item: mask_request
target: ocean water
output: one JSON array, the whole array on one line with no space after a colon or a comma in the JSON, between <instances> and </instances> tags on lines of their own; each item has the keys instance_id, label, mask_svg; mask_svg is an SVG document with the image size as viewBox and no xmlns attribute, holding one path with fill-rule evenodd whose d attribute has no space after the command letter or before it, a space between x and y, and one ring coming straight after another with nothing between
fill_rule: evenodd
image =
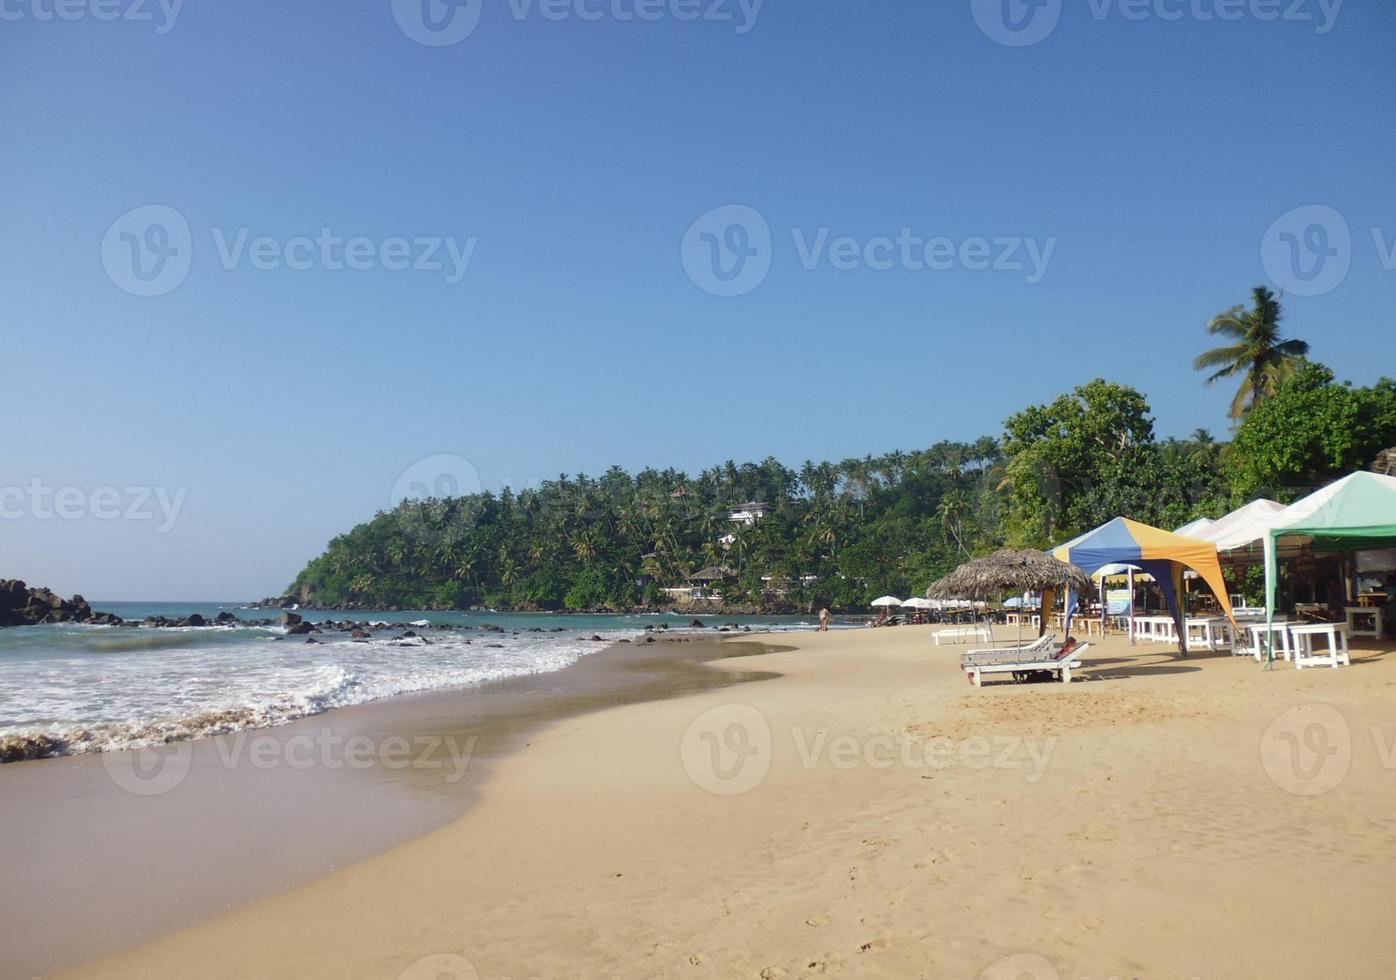
<instances>
[{"instance_id":1,"label":"ocean water","mask_svg":"<svg viewBox=\"0 0 1396 980\"><path fill-rule=\"evenodd\" d=\"M353 642L346 633L324 632L313 645L279 627L154 628L53 625L0 629L0 738L52 739L47 751L68 754L158 744L177 739L278 725L331 709L409 693L468 687L508 677L560 670L619 639L643 637L646 626L689 634L717 632L690 628L694 614L612 615L301 611L307 621L372 621L391 625L374 631L369 642ZM278 610L249 610L237 604L93 602L92 607L133 621L158 614L174 620L196 612L211 620L225 609L244 620L277 617ZM708 627L734 623L764 632L814 628L811 617L699 617ZM421 638L401 638L407 629L421 634ZM437 631L436 623L465 628Z\"/></svg>"}]
</instances>

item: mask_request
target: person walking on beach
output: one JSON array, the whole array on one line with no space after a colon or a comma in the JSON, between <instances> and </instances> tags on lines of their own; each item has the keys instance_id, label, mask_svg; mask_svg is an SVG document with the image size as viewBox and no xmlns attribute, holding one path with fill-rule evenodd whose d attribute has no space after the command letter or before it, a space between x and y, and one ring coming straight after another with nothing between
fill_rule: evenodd
<instances>
[{"instance_id":1,"label":"person walking on beach","mask_svg":"<svg viewBox=\"0 0 1396 980\"><path fill-rule=\"evenodd\" d=\"M831 614L827 606L822 606L819 612L819 632L828 632Z\"/></svg>"}]
</instances>

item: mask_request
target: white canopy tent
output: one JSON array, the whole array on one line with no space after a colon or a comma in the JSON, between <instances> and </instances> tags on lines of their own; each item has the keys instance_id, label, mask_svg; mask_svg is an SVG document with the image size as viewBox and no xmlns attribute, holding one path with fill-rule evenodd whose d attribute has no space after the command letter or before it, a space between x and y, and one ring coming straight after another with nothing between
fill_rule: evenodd
<instances>
[{"instance_id":1,"label":"white canopy tent","mask_svg":"<svg viewBox=\"0 0 1396 980\"><path fill-rule=\"evenodd\" d=\"M1216 544L1220 552L1227 553L1256 546L1258 552L1269 531L1286 511L1286 506L1267 499L1257 499L1228 514L1203 530L1191 535Z\"/></svg>"}]
</instances>

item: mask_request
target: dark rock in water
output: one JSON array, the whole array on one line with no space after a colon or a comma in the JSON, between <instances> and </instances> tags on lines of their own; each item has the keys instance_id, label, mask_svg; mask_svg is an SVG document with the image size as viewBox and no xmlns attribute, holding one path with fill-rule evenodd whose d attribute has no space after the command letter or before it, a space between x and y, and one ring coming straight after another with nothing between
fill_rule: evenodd
<instances>
[{"instance_id":1,"label":"dark rock in water","mask_svg":"<svg viewBox=\"0 0 1396 980\"><path fill-rule=\"evenodd\" d=\"M203 627L207 625L207 622L203 616L197 613L194 613L187 617L186 623L188 626L195 627Z\"/></svg>"},{"instance_id":2,"label":"dark rock in water","mask_svg":"<svg viewBox=\"0 0 1396 980\"><path fill-rule=\"evenodd\" d=\"M351 634L351 639L358 641L366 641L370 639L370 635L362 629L354 629Z\"/></svg>"},{"instance_id":3,"label":"dark rock in water","mask_svg":"<svg viewBox=\"0 0 1396 980\"><path fill-rule=\"evenodd\" d=\"M691 628L701 629L705 627L701 620L695 618L690 625Z\"/></svg>"},{"instance_id":4,"label":"dark rock in water","mask_svg":"<svg viewBox=\"0 0 1396 980\"><path fill-rule=\"evenodd\" d=\"M303 618L298 614L290 612L283 612L277 621L282 625L288 626L298 624L303 622Z\"/></svg>"},{"instance_id":5,"label":"dark rock in water","mask_svg":"<svg viewBox=\"0 0 1396 980\"><path fill-rule=\"evenodd\" d=\"M652 636L648 636L650 637L646 637L645 642L647 644L652 644L656 642L655 638Z\"/></svg>"},{"instance_id":6,"label":"dark rock in water","mask_svg":"<svg viewBox=\"0 0 1396 980\"><path fill-rule=\"evenodd\" d=\"M232 613L226 610L220 612L217 616L215 620L218 623L226 623L235 622L238 618Z\"/></svg>"},{"instance_id":7,"label":"dark rock in water","mask_svg":"<svg viewBox=\"0 0 1396 980\"><path fill-rule=\"evenodd\" d=\"M94 613L87 601L80 595L75 595L70 601L45 588L30 589L23 580L0 580L0 627L75 622L121 623L120 618L106 613Z\"/></svg>"},{"instance_id":8,"label":"dark rock in water","mask_svg":"<svg viewBox=\"0 0 1396 980\"><path fill-rule=\"evenodd\" d=\"M301 621L289 626L286 631L287 635L307 635L316 630L312 624Z\"/></svg>"},{"instance_id":9,"label":"dark rock in water","mask_svg":"<svg viewBox=\"0 0 1396 980\"><path fill-rule=\"evenodd\" d=\"M630 644L632 640L623 638L617 641L620 644Z\"/></svg>"},{"instance_id":10,"label":"dark rock in water","mask_svg":"<svg viewBox=\"0 0 1396 980\"><path fill-rule=\"evenodd\" d=\"M307 636L305 642L308 644L317 644L320 642L312 636Z\"/></svg>"},{"instance_id":11,"label":"dark rock in water","mask_svg":"<svg viewBox=\"0 0 1396 980\"><path fill-rule=\"evenodd\" d=\"M604 642L603 638L599 635L595 634L591 637L591 641L596 642Z\"/></svg>"}]
</instances>

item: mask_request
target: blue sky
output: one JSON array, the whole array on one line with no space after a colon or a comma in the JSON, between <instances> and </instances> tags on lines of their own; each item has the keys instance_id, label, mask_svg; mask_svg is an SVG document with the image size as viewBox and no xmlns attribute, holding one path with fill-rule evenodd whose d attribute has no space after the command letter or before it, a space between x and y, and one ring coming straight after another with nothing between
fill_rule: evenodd
<instances>
[{"instance_id":1,"label":"blue sky","mask_svg":"<svg viewBox=\"0 0 1396 980\"><path fill-rule=\"evenodd\" d=\"M1288 328L1342 376L1363 384L1393 372L1391 242L1396 239L1396 131L1391 124L1396 6L1382 0L1300 1L1301 20L1264 18L1293 4L1245 0L1238 20L1220 20L1217 0L1050 0L1037 16L1059 18L1039 42L992 26L1000 3L782 0L712 7L733 20L680 18L715 1L652 0L655 20L626 19L636 0L588 0L549 8L484 0L470 36L435 48L412 40L414 2L183 4L70 0L69 20L49 16L55 0L5 0L0 28L5 153L0 154L0 325L5 341L0 487L67 491L64 517L28 492L0 498L0 573L97 598L241 599L278 591L335 534L385 508L419 460L443 454L464 459L485 488L618 465L689 468L772 455L793 464L998 433L1006 415L1099 375L1138 386L1150 397L1161 435L1224 429L1229 390L1204 388L1189 361L1205 345L1204 322L1263 282L1288 286ZM685 235L702 258L701 216L728 204L751 209L770 232L769 272L741 296L715 296L685 270ZM189 228L177 288L149 297L120 269L133 209L172 208ZM887 256L877 239L947 239L952 268L836 266L825 253L808 269L796 244L821 238ZM1274 257L1284 234L1338 256L1317 284L1291 277ZM368 242L356 270L291 241L321 233ZM1013 241L1051 251L1044 268L994 269ZM446 259L445 269L387 269L381 247L404 238L407 263ZM446 242L471 251L454 283ZM473 10L428 9L455 30ZM247 248L260 237L269 251L255 264Z\"/></svg>"}]
</instances>

